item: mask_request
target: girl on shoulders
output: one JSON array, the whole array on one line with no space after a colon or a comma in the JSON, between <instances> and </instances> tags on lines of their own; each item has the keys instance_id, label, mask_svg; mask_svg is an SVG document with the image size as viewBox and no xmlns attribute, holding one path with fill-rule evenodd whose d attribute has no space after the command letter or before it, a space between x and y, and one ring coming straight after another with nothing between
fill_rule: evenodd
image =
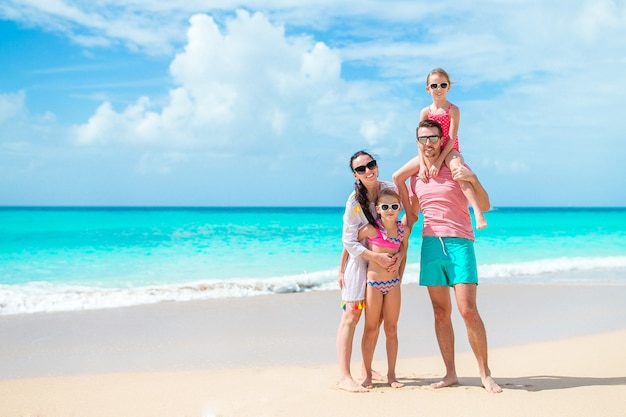
<instances>
[{"instance_id":1,"label":"girl on shoulders","mask_svg":"<svg viewBox=\"0 0 626 417\"><path fill-rule=\"evenodd\" d=\"M465 164L464 159L460 152L458 138L458 131L460 119L460 111L458 107L447 100L447 95L451 87L451 81L446 71L440 68L435 68L428 74L426 82L426 89L434 101L429 105L420 111L420 121L428 119L437 121L442 127L442 149L439 158L432 164L431 169L427 171L424 157L421 153L393 174L393 180L396 185L403 184L410 177L417 174L423 182L427 182L429 177L437 177L443 162L451 170ZM460 181L461 189L472 207L475 218L477 230L488 226L483 212L478 204L475 191L469 183ZM401 194L405 205L408 204L408 197Z\"/></svg>"}]
</instances>

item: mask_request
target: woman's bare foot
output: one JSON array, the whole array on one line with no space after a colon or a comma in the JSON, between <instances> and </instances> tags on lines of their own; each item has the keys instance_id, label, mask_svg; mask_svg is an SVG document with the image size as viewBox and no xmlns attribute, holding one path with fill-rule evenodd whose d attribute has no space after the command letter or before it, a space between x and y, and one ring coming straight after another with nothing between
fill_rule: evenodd
<instances>
[{"instance_id":1,"label":"woman's bare foot","mask_svg":"<svg viewBox=\"0 0 626 417\"><path fill-rule=\"evenodd\" d=\"M502 388L495 382L491 376L487 376L485 377L481 377L481 380L483 385L487 392L492 393L500 393L502 392Z\"/></svg>"},{"instance_id":2,"label":"woman's bare foot","mask_svg":"<svg viewBox=\"0 0 626 417\"><path fill-rule=\"evenodd\" d=\"M338 384L338 388L346 391L355 393L368 392L368 390L361 385L360 385L355 381L351 378L346 378L344 379L339 381Z\"/></svg>"},{"instance_id":3,"label":"woman's bare foot","mask_svg":"<svg viewBox=\"0 0 626 417\"><path fill-rule=\"evenodd\" d=\"M434 383L431 384L431 387L436 389L450 386L458 384L458 379L455 374L450 376L446 375L441 381Z\"/></svg>"}]
</instances>

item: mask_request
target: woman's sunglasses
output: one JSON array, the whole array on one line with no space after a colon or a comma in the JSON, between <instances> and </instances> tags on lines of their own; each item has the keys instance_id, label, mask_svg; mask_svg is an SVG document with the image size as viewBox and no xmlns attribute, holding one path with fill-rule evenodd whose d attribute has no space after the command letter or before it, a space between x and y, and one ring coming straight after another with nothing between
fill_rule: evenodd
<instances>
[{"instance_id":1,"label":"woman's sunglasses","mask_svg":"<svg viewBox=\"0 0 626 417\"><path fill-rule=\"evenodd\" d=\"M400 204L398 203L394 203L390 204L382 203L384 204L379 204L378 207L382 209L380 210L386 211L390 209L394 211L395 211L399 210L400 206Z\"/></svg>"},{"instance_id":2,"label":"woman's sunglasses","mask_svg":"<svg viewBox=\"0 0 626 417\"><path fill-rule=\"evenodd\" d=\"M449 84L445 82L439 84L433 83L429 85L430 89L436 89L440 87L441 89L445 89L447 88Z\"/></svg>"},{"instance_id":3,"label":"woman's sunglasses","mask_svg":"<svg viewBox=\"0 0 626 417\"><path fill-rule=\"evenodd\" d=\"M376 160L373 160L371 161L365 165L356 167L352 170L357 173L362 174L366 172L366 169L373 170L375 167L376 169L377 164Z\"/></svg>"}]
</instances>

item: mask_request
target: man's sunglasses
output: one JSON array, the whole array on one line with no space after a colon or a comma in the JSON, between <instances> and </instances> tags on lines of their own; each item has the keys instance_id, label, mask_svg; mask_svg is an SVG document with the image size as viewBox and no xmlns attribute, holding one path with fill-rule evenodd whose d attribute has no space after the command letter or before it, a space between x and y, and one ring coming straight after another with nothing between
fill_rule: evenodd
<instances>
[{"instance_id":1,"label":"man's sunglasses","mask_svg":"<svg viewBox=\"0 0 626 417\"><path fill-rule=\"evenodd\" d=\"M377 164L376 160L373 160L371 161L365 165L359 166L354 168L353 171L357 173L362 174L366 172L366 169L373 170L375 167L376 169Z\"/></svg>"},{"instance_id":2,"label":"man's sunglasses","mask_svg":"<svg viewBox=\"0 0 626 417\"><path fill-rule=\"evenodd\" d=\"M427 144L429 140L431 144L437 143L440 138L440 136L434 135L430 136L418 136L417 139L418 142L425 145L426 144Z\"/></svg>"},{"instance_id":3,"label":"man's sunglasses","mask_svg":"<svg viewBox=\"0 0 626 417\"><path fill-rule=\"evenodd\" d=\"M394 211L395 211L399 210L400 206L400 204L398 203L394 203L390 204L382 203L384 204L379 204L378 207L382 209L380 210L386 211L390 209Z\"/></svg>"}]
</instances>

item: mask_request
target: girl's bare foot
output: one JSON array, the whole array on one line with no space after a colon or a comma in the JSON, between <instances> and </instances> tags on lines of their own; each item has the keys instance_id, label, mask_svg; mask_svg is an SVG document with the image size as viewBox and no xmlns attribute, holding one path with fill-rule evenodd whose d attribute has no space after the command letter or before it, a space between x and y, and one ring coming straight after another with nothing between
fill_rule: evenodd
<instances>
[{"instance_id":1,"label":"girl's bare foot","mask_svg":"<svg viewBox=\"0 0 626 417\"><path fill-rule=\"evenodd\" d=\"M346 378L344 379L339 381L338 384L338 388L346 391L355 393L368 392L368 390L361 385L360 385L355 381L351 378Z\"/></svg>"},{"instance_id":2,"label":"girl's bare foot","mask_svg":"<svg viewBox=\"0 0 626 417\"><path fill-rule=\"evenodd\" d=\"M361 384L361 386L365 388L366 390L374 388L374 386L371 378L365 378Z\"/></svg>"},{"instance_id":3,"label":"girl's bare foot","mask_svg":"<svg viewBox=\"0 0 626 417\"><path fill-rule=\"evenodd\" d=\"M387 382L387 379L381 375L378 371L372 370L371 372L372 376L371 377L372 381L385 382ZM367 377L367 372L364 370L362 370L362 374L361 377L362 379L366 379Z\"/></svg>"},{"instance_id":4,"label":"girl's bare foot","mask_svg":"<svg viewBox=\"0 0 626 417\"><path fill-rule=\"evenodd\" d=\"M383 377L380 373L374 370L372 370L372 380L377 381L387 381L387 379Z\"/></svg>"},{"instance_id":5,"label":"girl's bare foot","mask_svg":"<svg viewBox=\"0 0 626 417\"><path fill-rule=\"evenodd\" d=\"M502 392L502 388L495 382L491 376L487 376L485 377L481 377L481 380L484 387L489 393L498 393Z\"/></svg>"},{"instance_id":6,"label":"girl's bare foot","mask_svg":"<svg viewBox=\"0 0 626 417\"><path fill-rule=\"evenodd\" d=\"M485 218L483 213L477 213L476 216L476 227L478 230L483 229L487 227L487 222Z\"/></svg>"}]
</instances>

